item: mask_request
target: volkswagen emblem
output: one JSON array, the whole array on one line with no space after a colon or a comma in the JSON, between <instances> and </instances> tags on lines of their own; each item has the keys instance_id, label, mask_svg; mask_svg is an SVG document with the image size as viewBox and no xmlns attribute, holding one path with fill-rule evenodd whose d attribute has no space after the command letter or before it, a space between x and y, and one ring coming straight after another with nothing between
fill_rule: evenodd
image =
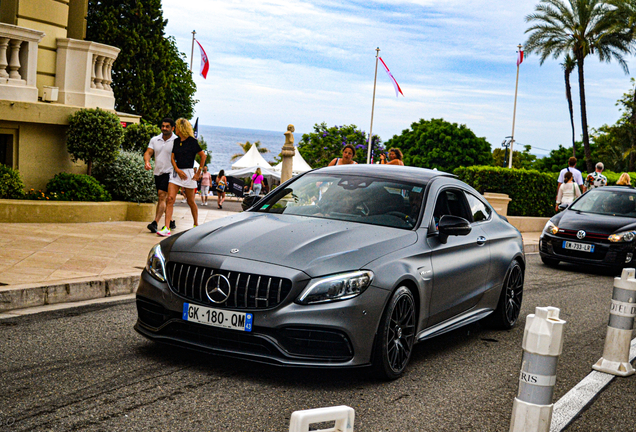
<instances>
[{"instance_id":1,"label":"volkswagen emblem","mask_svg":"<svg viewBox=\"0 0 636 432\"><path fill-rule=\"evenodd\" d=\"M239 249L238 249L234 248L236 249L231 249L231 253L234 254L238 253L239 251Z\"/></svg>"},{"instance_id":2,"label":"volkswagen emblem","mask_svg":"<svg viewBox=\"0 0 636 432\"><path fill-rule=\"evenodd\" d=\"M576 235L578 239L582 239L586 236L586 232L584 230L579 230Z\"/></svg>"},{"instance_id":3,"label":"volkswagen emblem","mask_svg":"<svg viewBox=\"0 0 636 432\"><path fill-rule=\"evenodd\" d=\"M230 295L231 287L229 280L224 276L220 274L216 274L209 277L205 285L205 291L208 298L211 302L219 304L224 302L228 299Z\"/></svg>"}]
</instances>

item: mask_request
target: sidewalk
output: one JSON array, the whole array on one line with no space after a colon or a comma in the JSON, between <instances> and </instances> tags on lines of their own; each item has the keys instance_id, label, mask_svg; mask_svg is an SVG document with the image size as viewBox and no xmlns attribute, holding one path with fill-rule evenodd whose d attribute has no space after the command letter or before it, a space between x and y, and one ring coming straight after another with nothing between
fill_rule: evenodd
<instances>
[{"instance_id":1,"label":"sidewalk","mask_svg":"<svg viewBox=\"0 0 636 432\"><path fill-rule=\"evenodd\" d=\"M11 310L129 294L133 294L137 286L139 276L145 265L149 249L164 238L149 232L146 226L149 222L115 222L72 224L0 224L0 315ZM224 217L241 211L240 202L226 200L223 211L217 208L216 196L211 198L208 206L202 206L197 198L200 224ZM174 217L177 227L173 232L177 233L192 228L193 222L189 207L178 199L175 205ZM539 233L523 233L526 253L538 252Z\"/></svg>"}]
</instances>

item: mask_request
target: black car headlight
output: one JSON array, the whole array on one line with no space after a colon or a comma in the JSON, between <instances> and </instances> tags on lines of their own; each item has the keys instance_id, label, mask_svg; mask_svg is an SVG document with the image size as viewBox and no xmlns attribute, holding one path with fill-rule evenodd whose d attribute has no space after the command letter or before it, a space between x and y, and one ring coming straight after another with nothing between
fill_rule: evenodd
<instances>
[{"instance_id":1,"label":"black car headlight","mask_svg":"<svg viewBox=\"0 0 636 432\"><path fill-rule=\"evenodd\" d=\"M162 282L166 281L165 259L164 257L159 243L150 250L145 268L151 276Z\"/></svg>"},{"instance_id":2,"label":"black car headlight","mask_svg":"<svg viewBox=\"0 0 636 432\"><path fill-rule=\"evenodd\" d=\"M611 242L630 242L636 238L636 231L626 231L624 232L617 233L611 234L607 239Z\"/></svg>"},{"instance_id":3,"label":"black car headlight","mask_svg":"<svg viewBox=\"0 0 636 432\"><path fill-rule=\"evenodd\" d=\"M559 229L556 225L549 220L546 224L543 230L543 232L553 234L553 235L558 233Z\"/></svg>"},{"instance_id":4,"label":"black car headlight","mask_svg":"<svg viewBox=\"0 0 636 432\"><path fill-rule=\"evenodd\" d=\"M297 303L306 305L334 301L350 299L359 295L370 285L374 276L372 271L357 271L349 273L325 277L312 280L297 299Z\"/></svg>"}]
</instances>

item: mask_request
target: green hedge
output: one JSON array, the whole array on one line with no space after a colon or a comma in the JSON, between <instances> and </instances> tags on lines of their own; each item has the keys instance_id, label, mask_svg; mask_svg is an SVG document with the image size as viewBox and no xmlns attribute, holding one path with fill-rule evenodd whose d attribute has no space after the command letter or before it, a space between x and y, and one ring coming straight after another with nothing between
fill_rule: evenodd
<instances>
[{"instance_id":1,"label":"green hedge","mask_svg":"<svg viewBox=\"0 0 636 432\"><path fill-rule=\"evenodd\" d=\"M610 171L603 171L603 175L607 176L608 181L608 185L615 185L622 173L617 173ZM632 186L636 186L636 173L632 172L627 173L630 175L631 181Z\"/></svg>"},{"instance_id":2,"label":"green hedge","mask_svg":"<svg viewBox=\"0 0 636 432\"><path fill-rule=\"evenodd\" d=\"M508 215L515 216L531 216L550 217L555 214L554 207L555 202L558 173L543 173L535 170L515 169L487 166L473 166L471 167L462 167L455 169L454 173L463 181L475 188L479 193L491 192L507 194L512 200L508 207Z\"/></svg>"},{"instance_id":3,"label":"green hedge","mask_svg":"<svg viewBox=\"0 0 636 432\"><path fill-rule=\"evenodd\" d=\"M106 164L96 164L94 173L96 177L112 195L117 200L141 203L152 203L157 201L157 193L154 182L153 170L146 171L144 167L145 163L141 154L132 152L121 151L117 156L113 162Z\"/></svg>"},{"instance_id":4,"label":"green hedge","mask_svg":"<svg viewBox=\"0 0 636 432\"><path fill-rule=\"evenodd\" d=\"M4 164L0 164L0 199L21 199L24 195L24 185L20 176L19 172Z\"/></svg>"},{"instance_id":5,"label":"green hedge","mask_svg":"<svg viewBox=\"0 0 636 432\"><path fill-rule=\"evenodd\" d=\"M54 196L57 200L80 201L94 201L98 202L111 201L111 197L102 184L92 176L83 174L59 173L54 176L48 183L46 187L47 194Z\"/></svg>"}]
</instances>

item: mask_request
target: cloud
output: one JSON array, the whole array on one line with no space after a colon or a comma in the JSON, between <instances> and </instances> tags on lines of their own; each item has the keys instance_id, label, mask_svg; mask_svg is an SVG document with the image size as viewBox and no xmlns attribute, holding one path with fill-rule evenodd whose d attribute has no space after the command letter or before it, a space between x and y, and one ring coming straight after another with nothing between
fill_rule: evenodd
<instances>
[{"instance_id":1,"label":"cloud","mask_svg":"<svg viewBox=\"0 0 636 432\"><path fill-rule=\"evenodd\" d=\"M367 131L370 121L376 46L407 97L396 99L393 88L381 67L378 71L374 123L374 131L386 140L422 118L440 118L464 124L496 146L511 133L515 85L517 45L526 39L524 17L533 11L537 1L393 0L378 1L284 0L247 1L191 0L186 5L176 0L163 0L164 17L168 19L167 34L175 36L180 50L189 55L193 28L212 62L207 81L197 76L197 114L203 124L259 129L278 130L293 122L299 132L309 131L315 123L355 124ZM525 60L520 69L515 137L517 141L551 149L571 141L569 115L564 94L563 73L557 61L548 60L540 68L536 55ZM630 88L629 79L616 64L600 64L591 57L586 63L586 84L589 122L591 127L614 122L619 114L614 102ZM575 107L578 113L578 91L576 73L572 78ZM200 61L195 51L195 65ZM580 121L576 113L578 134Z\"/></svg>"}]
</instances>

